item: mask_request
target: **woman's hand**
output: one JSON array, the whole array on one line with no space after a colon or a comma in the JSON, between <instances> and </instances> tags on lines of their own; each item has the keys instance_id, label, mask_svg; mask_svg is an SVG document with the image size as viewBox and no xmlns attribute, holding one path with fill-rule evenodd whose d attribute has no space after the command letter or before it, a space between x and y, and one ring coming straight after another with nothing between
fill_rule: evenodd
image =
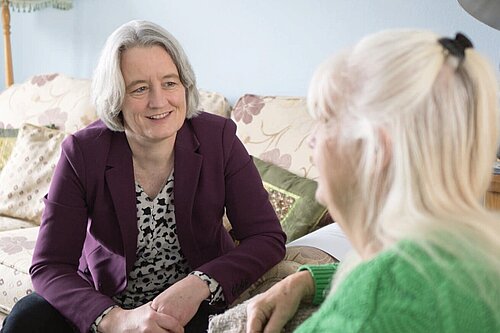
<instances>
[{"instance_id":1,"label":"woman's hand","mask_svg":"<svg viewBox=\"0 0 500 333\"><path fill-rule=\"evenodd\" d=\"M285 325L293 316L297 310L302 300L311 300L314 294L314 281L308 271L302 271L293 274L276 284L266 292L255 297L247 306L247 333L263 332L264 333L279 333Z\"/></svg>"},{"instance_id":2,"label":"woman's hand","mask_svg":"<svg viewBox=\"0 0 500 333\"><path fill-rule=\"evenodd\" d=\"M126 310L119 308L112 309L102 320L99 325L98 330L99 332L108 333L147 332L154 333L183 333L184 329L177 319L169 315L156 312L151 306L151 302L131 310Z\"/></svg>"},{"instance_id":3,"label":"woman's hand","mask_svg":"<svg viewBox=\"0 0 500 333\"><path fill-rule=\"evenodd\" d=\"M151 307L158 312L169 315L177 319L182 326L185 326L195 315L202 301L206 299L210 296L210 291L206 283L198 277L193 275L189 275L168 288L155 298L152 301Z\"/></svg>"}]
</instances>

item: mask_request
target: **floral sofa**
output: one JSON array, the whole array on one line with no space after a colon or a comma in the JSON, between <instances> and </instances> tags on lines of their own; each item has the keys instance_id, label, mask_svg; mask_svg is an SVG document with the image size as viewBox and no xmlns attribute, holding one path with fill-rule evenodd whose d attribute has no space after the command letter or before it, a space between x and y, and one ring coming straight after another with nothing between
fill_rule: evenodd
<instances>
[{"instance_id":1,"label":"floral sofa","mask_svg":"<svg viewBox=\"0 0 500 333\"><path fill-rule=\"evenodd\" d=\"M95 111L89 101L90 81L86 79L74 79L61 74L35 75L23 83L14 85L0 94L0 313L8 314L17 300L33 291L28 271L37 235L43 206L42 199L47 190L60 153L60 144L67 135L84 127L96 119ZM232 107L224 97L216 93L201 91L200 107L205 111L232 118L238 125L238 135L255 161L280 221L290 241L332 222L326 210L314 200L316 170L312 163L310 149L307 144L307 137L312 129L312 121L307 112L304 98L244 95ZM245 291L234 304L239 304L256 294L265 290L285 276L293 272L303 263L324 263L334 261L332 257L314 248L289 247L285 259ZM230 224L225 220L226 228L231 229Z\"/></svg>"}]
</instances>

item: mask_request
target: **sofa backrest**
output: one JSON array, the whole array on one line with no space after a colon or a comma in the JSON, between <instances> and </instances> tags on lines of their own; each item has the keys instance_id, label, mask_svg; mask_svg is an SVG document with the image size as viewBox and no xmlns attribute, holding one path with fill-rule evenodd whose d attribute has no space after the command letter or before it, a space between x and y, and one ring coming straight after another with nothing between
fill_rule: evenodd
<instances>
[{"instance_id":1,"label":"sofa backrest","mask_svg":"<svg viewBox=\"0 0 500 333\"><path fill-rule=\"evenodd\" d=\"M314 201L315 184L311 183L318 175L312 160L312 151L307 143L308 137L313 129L313 121L307 111L305 98L297 97L259 96L247 94L239 98L233 110L225 97L217 93L200 90L200 109L226 117L231 117L237 124L237 134L251 155L279 168L271 169L260 162L260 168L266 188L270 193L271 202L277 211L283 226L289 235L289 240L298 237L323 224L326 208L312 205ZM97 119L96 112L90 102L90 80L73 78L60 74L35 75L23 83L14 85L0 94L0 171L7 160L16 141L17 131L25 123L41 126L51 126L66 134L75 132ZM19 199L4 208L0 207L0 213L19 218L27 217L14 215L9 207L20 203ZM39 206L31 219L36 223L43 207L42 201L37 201ZM19 168L19 157L16 165L11 158L8 165L11 173L13 169L12 164ZM1 188L5 196L11 195L12 190ZM48 185L52 173L50 169L46 176ZM45 164L36 170L46 172ZM46 188L37 189L39 193L45 193ZM57 162L57 151L53 162L50 167ZM37 159L37 156L29 156L30 160ZM281 169L289 171L290 175L285 174ZM42 133L51 132L41 128ZM34 153L23 150L23 154ZM17 183L10 187L20 187ZM299 218L303 223L296 222Z\"/></svg>"},{"instance_id":2,"label":"sofa backrest","mask_svg":"<svg viewBox=\"0 0 500 333\"><path fill-rule=\"evenodd\" d=\"M23 83L14 85L0 94L0 128L19 128L23 122L41 126L51 126L68 133L72 133L86 126L98 118L90 100L90 80L72 78L65 75L57 74L35 75ZM226 117L230 117L231 107L228 101L218 93L200 90L200 109Z\"/></svg>"},{"instance_id":3,"label":"sofa backrest","mask_svg":"<svg viewBox=\"0 0 500 333\"><path fill-rule=\"evenodd\" d=\"M23 83L15 84L0 94L0 128L20 128L21 124L26 123L42 126L51 126L68 133L72 133L86 126L97 118L95 110L90 103L90 89L89 80L71 78L62 74L35 75Z\"/></svg>"},{"instance_id":4,"label":"sofa backrest","mask_svg":"<svg viewBox=\"0 0 500 333\"><path fill-rule=\"evenodd\" d=\"M255 156L262 160L282 168L302 177L317 179L317 171L312 159L312 150L308 144L308 138L313 129L314 123L308 112L305 98L301 97L261 96L249 94L240 97L235 105L231 114L232 119L237 123L237 134L251 155Z\"/></svg>"}]
</instances>

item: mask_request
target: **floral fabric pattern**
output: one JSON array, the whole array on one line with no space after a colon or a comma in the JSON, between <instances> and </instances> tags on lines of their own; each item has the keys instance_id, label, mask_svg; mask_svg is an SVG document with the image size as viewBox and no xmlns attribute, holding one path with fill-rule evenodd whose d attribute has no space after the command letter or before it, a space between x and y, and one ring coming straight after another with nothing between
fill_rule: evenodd
<instances>
[{"instance_id":1,"label":"floral fabric pattern","mask_svg":"<svg viewBox=\"0 0 500 333\"><path fill-rule=\"evenodd\" d=\"M0 108L2 121L5 127L20 128L22 123L29 123L41 126L55 125L60 129L72 133L86 126L98 118L90 99L90 80L73 78L60 74L35 75L23 83L13 85L0 94Z\"/></svg>"},{"instance_id":2,"label":"floral fabric pattern","mask_svg":"<svg viewBox=\"0 0 500 333\"><path fill-rule=\"evenodd\" d=\"M241 121L246 124L250 124L253 120L253 116L258 115L264 106L264 100L259 96L247 94L248 95L243 96L240 100L235 107L233 111L234 119L237 121Z\"/></svg>"},{"instance_id":3,"label":"floral fabric pattern","mask_svg":"<svg viewBox=\"0 0 500 333\"><path fill-rule=\"evenodd\" d=\"M199 89L200 97L199 109L203 111L221 116L229 119L232 108L227 99L222 95L215 92L211 92Z\"/></svg>"},{"instance_id":4,"label":"floral fabric pattern","mask_svg":"<svg viewBox=\"0 0 500 333\"><path fill-rule=\"evenodd\" d=\"M31 84L39 86L39 87L45 85L46 83L51 81L55 79L58 75L59 74L50 74L46 75L37 75L32 77L30 83L31 81Z\"/></svg>"},{"instance_id":5,"label":"floral fabric pattern","mask_svg":"<svg viewBox=\"0 0 500 333\"><path fill-rule=\"evenodd\" d=\"M24 249L30 250L34 249L35 241L29 241L26 237L22 236L17 237L0 237L0 250L10 255L20 252Z\"/></svg>"},{"instance_id":6,"label":"floral fabric pattern","mask_svg":"<svg viewBox=\"0 0 500 333\"><path fill-rule=\"evenodd\" d=\"M308 112L305 98L291 97L243 95L237 102L233 109L232 118L237 124L237 134L251 155L256 156L265 161L281 167L299 176L313 179L317 179L317 171L312 162L312 150L307 144L307 140L313 129L314 121Z\"/></svg>"},{"instance_id":7,"label":"floral fabric pattern","mask_svg":"<svg viewBox=\"0 0 500 333\"><path fill-rule=\"evenodd\" d=\"M32 293L33 289L29 273L29 269L35 243L39 228L37 227L12 230L0 232L0 312L9 313L16 302L22 297L28 294Z\"/></svg>"},{"instance_id":8,"label":"floral fabric pattern","mask_svg":"<svg viewBox=\"0 0 500 333\"><path fill-rule=\"evenodd\" d=\"M65 124L68 118L68 114L61 111L61 110L58 106L57 108L49 109L44 111L38 118L38 123L43 124L49 124L57 129L64 131L65 129Z\"/></svg>"},{"instance_id":9,"label":"floral fabric pattern","mask_svg":"<svg viewBox=\"0 0 500 333\"><path fill-rule=\"evenodd\" d=\"M284 169L290 169L292 160L292 158L290 154L285 154L281 155L280 153L280 149L279 148L275 148L265 152L258 157L264 161L265 161L280 167Z\"/></svg>"}]
</instances>

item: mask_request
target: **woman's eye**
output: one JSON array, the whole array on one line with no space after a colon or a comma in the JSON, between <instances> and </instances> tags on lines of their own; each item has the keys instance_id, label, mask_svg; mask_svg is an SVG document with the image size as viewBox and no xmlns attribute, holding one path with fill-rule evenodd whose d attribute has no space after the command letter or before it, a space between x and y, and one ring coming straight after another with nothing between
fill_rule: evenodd
<instances>
[{"instance_id":1,"label":"woman's eye","mask_svg":"<svg viewBox=\"0 0 500 333\"><path fill-rule=\"evenodd\" d=\"M164 86L168 88L172 88L176 86L177 84L177 82L171 81L167 81L169 82L165 82L164 85Z\"/></svg>"},{"instance_id":2,"label":"woman's eye","mask_svg":"<svg viewBox=\"0 0 500 333\"><path fill-rule=\"evenodd\" d=\"M143 86L140 87L132 91L132 93L137 94L139 94L145 92L147 89L147 87Z\"/></svg>"}]
</instances>

